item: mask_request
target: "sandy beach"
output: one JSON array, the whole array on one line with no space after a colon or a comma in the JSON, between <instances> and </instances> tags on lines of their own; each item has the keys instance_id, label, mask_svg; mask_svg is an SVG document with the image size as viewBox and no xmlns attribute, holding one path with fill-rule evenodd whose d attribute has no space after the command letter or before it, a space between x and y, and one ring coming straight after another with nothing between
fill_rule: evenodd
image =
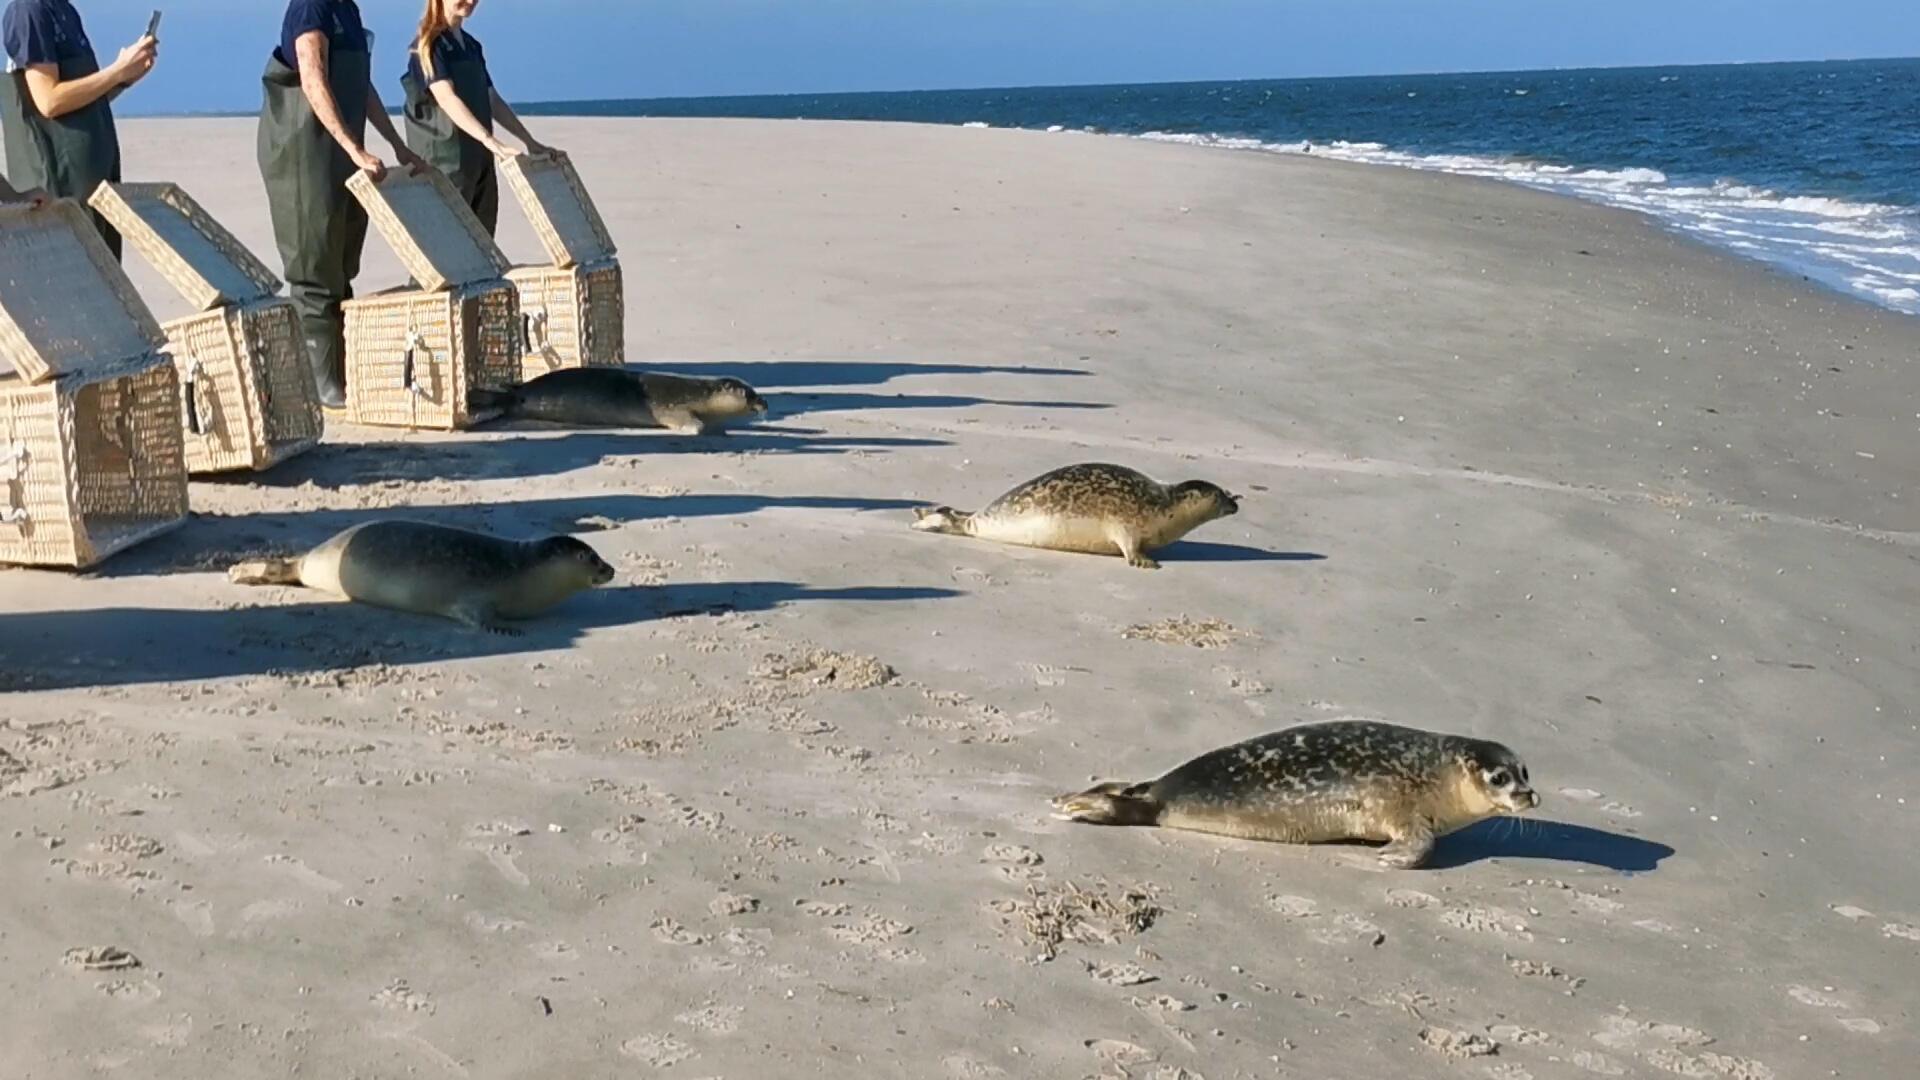
<instances>
[{"instance_id":1,"label":"sandy beach","mask_svg":"<svg viewBox=\"0 0 1920 1080\"><path fill-rule=\"evenodd\" d=\"M762 121L544 120L541 134L572 153L622 249L633 365L749 380L773 402L765 423L720 439L505 426L452 437L335 426L325 446L264 476L194 483L192 522L85 575L0 571L0 1077L919 1078L1896 1077L1920 1055L1920 862L1912 857L1920 813L1920 324L1679 240L1637 216L1492 182L1319 160L1060 133ZM1051 821L1046 799L1099 778L1147 779L1209 748L1303 721L1357 716L1502 740L1528 758L1542 808L1447 839L1434 869L1377 873L1361 848L1301 848ZM371 515L398 514L518 535L580 534L620 572L514 638L225 581L231 561L299 550ZM1224 485L1243 509L1164 553L1162 570L910 531L914 505L976 506L1047 468L1090 459ZM124 123L128 179L178 181L277 269L249 119ZM361 292L401 283L398 261L372 237ZM131 251L128 269L162 319L183 308ZM505 208L501 243L520 262L539 252L522 214Z\"/></svg>"}]
</instances>

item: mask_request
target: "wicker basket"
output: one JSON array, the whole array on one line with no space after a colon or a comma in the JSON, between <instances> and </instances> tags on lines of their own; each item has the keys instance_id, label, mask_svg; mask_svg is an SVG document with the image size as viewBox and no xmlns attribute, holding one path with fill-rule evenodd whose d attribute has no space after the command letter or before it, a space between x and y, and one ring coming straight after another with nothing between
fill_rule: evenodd
<instances>
[{"instance_id":1,"label":"wicker basket","mask_svg":"<svg viewBox=\"0 0 1920 1080\"><path fill-rule=\"evenodd\" d=\"M345 302L345 331L348 362L349 418L359 424L456 431L493 418L497 412L471 410L467 397L471 389L504 389L519 381L521 363L517 291L508 282L485 282L444 291L401 289Z\"/></svg>"},{"instance_id":2,"label":"wicker basket","mask_svg":"<svg viewBox=\"0 0 1920 1080\"><path fill-rule=\"evenodd\" d=\"M564 367L617 366L625 361L624 334L625 313L623 279L612 239L569 159L564 156L545 158L521 156L504 163L500 170L524 209L550 259L550 265L517 268L506 275L520 288L524 348L523 379L528 380Z\"/></svg>"},{"instance_id":3,"label":"wicker basket","mask_svg":"<svg viewBox=\"0 0 1920 1080\"><path fill-rule=\"evenodd\" d=\"M521 381L528 381L561 368L592 366L618 366L624 363L624 296L622 272L618 260L610 259L566 269L531 265L509 271L507 277L518 288L522 325L522 350Z\"/></svg>"},{"instance_id":4,"label":"wicker basket","mask_svg":"<svg viewBox=\"0 0 1920 1080\"><path fill-rule=\"evenodd\" d=\"M165 338L77 201L61 200L46 208L0 207L0 356L13 370L0 375L0 562L82 568L185 522L188 505L177 374L161 349Z\"/></svg>"},{"instance_id":5,"label":"wicker basket","mask_svg":"<svg viewBox=\"0 0 1920 1080\"><path fill-rule=\"evenodd\" d=\"M186 461L190 473L266 469L318 444L325 423L308 366L297 312L290 300L276 297L281 281L179 187L169 184L102 184L89 201L199 313L164 324L179 376Z\"/></svg>"},{"instance_id":6,"label":"wicker basket","mask_svg":"<svg viewBox=\"0 0 1920 1080\"><path fill-rule=\"evenodd\" d=\"M446 177L435 170L415 177L395 172L378 184L357 173L348 185L419 286L350 300L344 305L347 358L348 415L355 423L439 430L459 430L493 417L494 412L470 410L467 393L473 389L503 389L521 381L522 322L516 288L502 278L508 263Z\"/></svg>"}]
</instances>

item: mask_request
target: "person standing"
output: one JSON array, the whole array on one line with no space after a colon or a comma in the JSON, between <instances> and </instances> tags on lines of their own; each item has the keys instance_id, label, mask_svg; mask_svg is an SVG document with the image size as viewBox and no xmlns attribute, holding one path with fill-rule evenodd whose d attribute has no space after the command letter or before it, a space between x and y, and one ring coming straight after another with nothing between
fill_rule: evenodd
<instances>
[{"instance_id":1,"label":"person standing","mask_svg":"<svg viewBox=\"0 0 1920 1080\"><path fill-rule=\"evenodd\" d=\"M73 198L84 204L101 182L121 180L121 154L110 99L150 73L157 59L157 40L145 35L121 50L113 64L101 68L78 11L69 0L11 0L0 19L0 30L8 60L7 79L0 86L0 120L9 172L24 188L40 188L53 198ZM121 237L97 213L89 213L116 259L121 255Z\"/></svg>"},{"instance_id":2,"label":"person standing","mask_svg":"<svg viewBox=\"0 0 1920 1080\"><path fill-rule=\"evenodd\" d=\"M468 32L465 25L479 5L479 0L428 0L401 82L406 96L405 114L407 139L412 148L448 175L491 235L497 227L500 194L494 159L514 157L518 152L494 136L495 123L522 140L529 154L550 155L557 152L536 140L494 86L480 41Z\"/></svg>"},{"instance_id":3,"label":"person standing","mask_svg":"<svg viewBox=\"0 0 1920 1080\"><path fill-rule=\"evenodd\" d=\"M257 135L257 154L290 295L299 311L311 365L323 408L345 407L345 349L342 306L358 273L368 226L368 216L344 185L356 170L367 172L376 183L385 177L387 166L364 145L369 123L388 141L400 163L416 173L428 165L402 141L371 80L372 35L365 29L356 0L290 0L283 21L281 40L263 74L264 97Z\"/></svg>"}]
</instances>

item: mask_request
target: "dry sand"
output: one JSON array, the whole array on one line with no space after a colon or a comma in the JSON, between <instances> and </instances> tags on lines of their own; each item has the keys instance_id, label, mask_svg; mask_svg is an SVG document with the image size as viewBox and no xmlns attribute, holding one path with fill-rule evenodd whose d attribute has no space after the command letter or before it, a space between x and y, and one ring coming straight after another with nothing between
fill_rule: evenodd
<instances>
[{"instance_id":1,"label":"dry sand","mask_svg":"<svg viewBox=\"0 0 1920 1080\"><path fill-rule=\"evenodd\" d=\"M769 424L725 440L523 430L435 438L359 429L259 480L195 484L192 525L88 575L0 572L0 1075L26 1077L1333 1077L1892 1077L1913 1066L1920 957L1915 616L1920 609L1920 325L1685 244L1634 217L1483 181L1095 137L874 125L543 121L542 131L573 150L624 250L634 362L751 380L775 400ZM1282 847L1049 821L1046 797L1096 777L1146 778L1209 747L1300 721L1355 715L1503 739L1526 755L1547 802L1531 825L1489 824L1443 844L1439 869L1377 874L1354 849ZM372 513L399 510L504 532L582 531L622 572L515 639L223 581L234 557L301 547ZM999 548L907 529L916 501L975 505L1045 468L1087 458L1224 483L1247 501L1145 573L1114 560ZM270 258L247 120L128 124L132 176L179 180ZM364 288L397 283L398 266L375 237ZM531 233L509 207L505 246L532 259ZM129 256L162 316L179 305Z\"/></svg>"}]
</instances>

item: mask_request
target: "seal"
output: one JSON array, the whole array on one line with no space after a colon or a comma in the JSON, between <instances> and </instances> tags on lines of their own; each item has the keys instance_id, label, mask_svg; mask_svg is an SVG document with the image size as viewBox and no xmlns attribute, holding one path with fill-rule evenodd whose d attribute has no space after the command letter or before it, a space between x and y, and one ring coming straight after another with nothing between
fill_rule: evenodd
<instances>
[{"instance_id":1,"label":"seal","mask_svg":"<svg viewBox=\"0 0 1920 1080\"><path fill-rule=\"evenodd\" d=\"M1388 868L1414 868L1428 859L1438 837L1500 814L1516 815L1540 805L1524 763L1512 750L1499 743L1368 721L1335 721L1296 726L1208 752L1146 783L1109 782L1052 800L1056 818L1093 824L1159 826L1255 840L1310 844L1355 840L1385 842L1378 859Z\"/></svg>"},{"instance_id":2,"label":"seal","mask_svg":"<svg viewBox=\"0 0 1920 1080\"><path fill-rule=\"evenodd\" d=\"M1156 570L1160 565L1146 553L1171 544L1204 523L1239 512L1239 499L1218 486L1198 479L1166 486L1132 469L1112 464L1090 463L1063 467L1015 487L978 512L970 513L943 506L916 509L913 528L923 531L968 536L1010 544L1070 552L1122 556L1133 567Z\"/></svg>"},{"instance_id":3,"label":"seal","mask_svg":"<svg viewBox=\"0 0 1920 1080\"><path fill-rule=\"evenodd\" d=\"M663 427L682 435L719 433L727 421L766 413L767 401L745 382L734 378L699 378L662 373L644 373L609 367L584 367L549 372L519 386L504 390L474 389L468 394L472 408L498 410L503 416L581 426L643 428Z\"/></svg>"},{"instance_id":4,"label":"seal","mask_svg":"<svg viewBox=\"0 0 1920 1080\"><path fill-rule=\"evenodd\" d=\"M567 535L529 541L507 540L477 532L405 520L377 520L349 528L297 558L238 563L228 571L232 582L253 585L298 585L369 605L448 618L474 628L517 637L520 632L504 625L502 620L531 618L578 592L611 581L615 571L585 543Z\"/></svg>"}]
</instances>

